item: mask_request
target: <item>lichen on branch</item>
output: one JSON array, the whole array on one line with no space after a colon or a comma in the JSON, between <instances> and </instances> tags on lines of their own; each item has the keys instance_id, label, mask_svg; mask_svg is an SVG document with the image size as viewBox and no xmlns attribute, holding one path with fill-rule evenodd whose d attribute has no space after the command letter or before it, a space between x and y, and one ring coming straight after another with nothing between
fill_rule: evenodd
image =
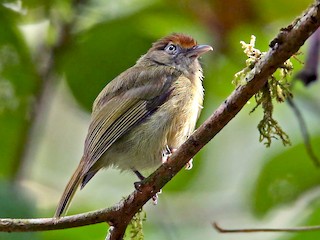
<instances>
[{"instance_id":1,"label":"lichen on branch","mask_svg":"<svg viewBox=\"0 0 320 240\"><path fill-rule=\"evenodd\" d=\"M255 97L256 105L250 113L254 112L261 104L263 111L263 118L257 126L260 134L259 140L262 142L268 147L270 146L273 138L282 140L283 145L290 145L290 141L289 137L282 129L278 122L273 117L273 100L274 100L280 103L285 101L288 98L292 98L292 94L290 88L290 83L288 79L293 70L293 66L289 58L283 65L278 68L276 72L269 77L264 87L257 92L254 96ZM244 51L248 58L246 61L246 67L242 70L236 73L233 82L236 85L245 85L249 79L248 75L255 65L266 53L255 48L255 43L256 37L252 35L250 41L248 44L243 41L240 42Z\"/></svg>"},{"instance_id":2,"label":"lichen on branch","mask_svg":"<svg viewBox=\"0 0 320 240\"><path fill-rule=\"evenodd\" d=\"M146 220L146 212L141 209L134 215L129 225L130 229L130 240L142 240L144 239L143 228L143 222L147 221Z\"/></svg>"}]
</instances>

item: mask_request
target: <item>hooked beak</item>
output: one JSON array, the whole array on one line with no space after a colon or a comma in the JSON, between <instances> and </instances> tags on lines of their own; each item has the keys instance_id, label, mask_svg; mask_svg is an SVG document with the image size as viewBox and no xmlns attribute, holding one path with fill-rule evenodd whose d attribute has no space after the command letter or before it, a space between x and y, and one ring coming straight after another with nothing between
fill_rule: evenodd
<instances>
[{"instance_id":1,"label":"hooked beak","mask_svg":"<svg viewBox=\"0 0 320 240\"><path fill-rule=\"evenodd\" d=\"M211 51L214 49L209 45L198 45L194 47L193 48L188 50L186 54L187 57L193 58L197 58L201 55L209 51Z\"/></svg>"}]
</instances>

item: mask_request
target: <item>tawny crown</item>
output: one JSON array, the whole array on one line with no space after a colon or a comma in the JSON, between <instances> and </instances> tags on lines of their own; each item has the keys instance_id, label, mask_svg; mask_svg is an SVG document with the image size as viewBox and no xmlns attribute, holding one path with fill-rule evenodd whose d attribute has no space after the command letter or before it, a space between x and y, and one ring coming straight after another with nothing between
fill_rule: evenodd
<instances>
[{"instance_id":1,"label":"tawny crown","mask_svg":"<svg viewBox=\"0 0 320 240\"><path fill-rule=\"evenodd\" d=\"M152 48L158 50L163 49L170 43L172 43L186 49L192 48L197 45L197 42L191 37L190 36L178 33L174 33L161 39L154 43Z\"/></svg>"}]
</instances>

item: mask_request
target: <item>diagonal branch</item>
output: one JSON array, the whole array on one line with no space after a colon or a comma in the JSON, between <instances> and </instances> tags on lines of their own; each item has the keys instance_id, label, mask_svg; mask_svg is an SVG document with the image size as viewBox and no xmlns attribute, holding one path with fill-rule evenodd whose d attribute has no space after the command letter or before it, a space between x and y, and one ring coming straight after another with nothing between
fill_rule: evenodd
<instances>
[{"instance_id":1,"label":"diagonal branch","mask_svg":"<svg viewBox=\"0 0 320 240\"><path fill-rule=\"evenodd\" d=\"M178 173L192 157L214 137L237 114L251 97L262 88L271 74L289 58L299 50L306 40L320 25L320 0L317 0L304 14L287 27L280 30L279 34L270 44L270 48L266 55L256 64L252 71L247 74L247 84L236 89L231 94L220 106L170 158L168 162L159 167L153 174L143 181L139 187L139 191L135 191L114 207L93 212L66 217L59 219L45 218L47 219L0 219L0 231L12 232L25 231L40 231L76 227L103 222L107 222L112 226L106 239L121 239L128 224L135 213L139 211L145 203Z\"/></svg>"}]
</instances>

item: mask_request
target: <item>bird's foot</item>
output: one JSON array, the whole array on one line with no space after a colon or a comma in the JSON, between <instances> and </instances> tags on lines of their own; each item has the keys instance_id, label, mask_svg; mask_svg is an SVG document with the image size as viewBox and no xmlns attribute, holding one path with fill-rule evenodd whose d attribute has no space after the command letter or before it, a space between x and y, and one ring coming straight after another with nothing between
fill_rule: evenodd
<instances>
[{"instance_id":1,"label":"bird's foot","mask_svg":"<svg viewBox=\"0 0 320 240\"><path fill-rule=\"evenodd\" d=\"M158 201L158 195L162 193L162 189L160 189L160 191L153 196L152 199L154 205L157 205Z\"/></svg>"},{"instance_id":2,"label":"bird's foot","mask_svg":"<svg viewBox=\"0 0 320 240\"><path fill-rule=\"evenodd\" d=\"M141 192L141 181L142 181L146 178L137 170L133 169L132 170L140 180L140 181L134 182L134 186L137 191Z\"/></svg>"},{"instance_id":3,"label":"bird's foot","mask_svg":"<svg viewBox=\"0 0 320 240\"><path fill-rule=\"evenodd\" d=\"M170 149L171 148L167 145L165 150L162 155L162 163L166 163L172 154L177 150L176 148ZM186 165L185 164L185 169L187 170L191 170L193 166L193 159L192 157Z\"/></svg>"},{"instance_id":4,"label":"bird's foot","mask_svg":"<svg viewBox=\"0 0 320 240\"><path fill-rule=\"evenodd\" d=\"M133 171L140 180L141 181L135 182L134 181L134 186L137 191L141 192L141 184L142 186L141 180L142 182L145 178L140 172L134 169L132 169ZM153 196L152 199L154 205L157 205L158 201L158 194L161 194L162 190L161 188L160 191Z\"/></svg>"}]
</instances>

